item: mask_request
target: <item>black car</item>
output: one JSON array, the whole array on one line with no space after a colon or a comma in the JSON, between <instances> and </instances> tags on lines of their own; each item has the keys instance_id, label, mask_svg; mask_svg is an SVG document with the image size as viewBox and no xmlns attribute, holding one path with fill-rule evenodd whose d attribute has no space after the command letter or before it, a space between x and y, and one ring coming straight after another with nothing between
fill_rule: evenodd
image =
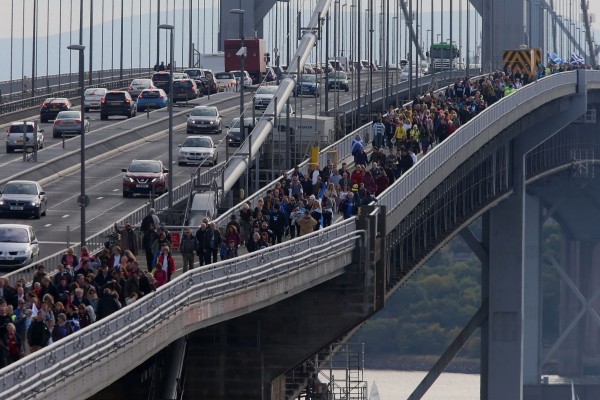
<instances>
[{"instance_id":1,"label":"black car","mask_svg":"<svg viewBox=\"0 0 600 400\"><path fill-rule=\"evenodd\" d=\"M173 81L173 92L171 96L173 103L175 103L178 101L186 101L196 99L199 95L199 91L196 84L194 80L190 79L182 79Z\"/></svg>"},{"instance_id":2,"label":"black car","mask_svg":"<svg viewBox=\"0 0 600 400\"><path fill-rule=\"evenodd\" d=\"M69 111L72 109L72 105L70 101L66 98L48 98L41 104L40 115L40 121L43 123L49 122L47 121L55 119L59 112L64 111Z\"/></svg>"},{"instance_id":3,"label":"black car","mask_svg":"<svg viewBox=\"0 0 600 400\"><path fill-rule=\"evenodd\" d=\"M206 77L201 77L195 80L197 86L203 95L213 94L218 93L218 87L216 82L212 74L210 78Z\"/></svg>"},{"instance_id":4,"label":"black car","mask_svg":"<svg viewBox=\"0 0 600 400\"><path fill-rule=\"evenodd\" d=\"M118 115L125 116L128 118L135 116L137 112L137 107L130 94L126 91L108 91L101 102L100 108L101 120L107 120L110 115Z\"/></svg>"},{"instance_id":5,"label":"black car","mask_svg":"<svg viewBox=\"0 0 600 400\"><path fill-rule=\"evenodd\" d=\"M161 72L156 72L153 74L151 79L156 87L162 89L169 95L170 73L165 71L159 71Z\"/></svg>"}]
</instances>

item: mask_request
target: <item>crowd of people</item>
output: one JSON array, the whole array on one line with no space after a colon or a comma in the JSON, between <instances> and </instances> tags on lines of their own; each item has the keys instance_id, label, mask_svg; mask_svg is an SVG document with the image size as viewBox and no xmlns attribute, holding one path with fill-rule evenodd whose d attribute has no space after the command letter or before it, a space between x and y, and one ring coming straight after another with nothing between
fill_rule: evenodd
<instances>
[{"instance_id":1,"label":"crowd of people","mask_svg":"<svg viewBox=\"0 0 600 400\"><path fill-rule=\"evenodd\" d=\"M479 79L459 79L440 93L431 92L402 107L391 107L375 116L369 134L371 140L357 136L352 143L353 163L339 165L331 159L323 166L311 163L308 174L302 173L297 165L291 173L283 172L279 183L254 205L248 200L230 219L223 232L206 217L198 228L186 227L178 243L183 271L237 256L243 246L250 253L282 242L286 236L292 239L329 226L338 218L348 218L357 214L360 206L368 204L413 166L420 154L426 154L432 147L450 137L459 127L503 97L508 96L530 81L532 77L516 72L495 72ZM91 254L84 246L78 256L69 248L62 258L55 275L48 275L40 263L31 283L20 280L12 283L5 277L0 278L0 368L67 336L86 326L111 314L167 283L177 268L172 252L172 235L152 209L142 222L138 233L128 222L121 227L115 224L115 240L107 242L105 248L97 254ZM142 251L145 257L145 271L137 257ZM543 73L561 72L556 67ZM372 153L367 151L368 141L372 146Z\"/></svg>"}]
</instances>

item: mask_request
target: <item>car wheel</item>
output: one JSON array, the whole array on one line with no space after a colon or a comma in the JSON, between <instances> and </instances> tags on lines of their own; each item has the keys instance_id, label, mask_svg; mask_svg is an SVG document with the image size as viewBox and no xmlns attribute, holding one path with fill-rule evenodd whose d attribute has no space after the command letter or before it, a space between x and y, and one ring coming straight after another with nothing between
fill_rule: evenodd
<instances>
[{"instance_id":1,"label":"car wheel","mask_svg":"<svg viewBox=\"0 0 600 400\"><path fill-rule=\"evenodd\" d=\"M40 119L41 123L47 123L48 121L48 119L44 118L41 117Z\"/></svg>"},{"instance_id":2,"label":"car wheel","mask_svg":"<svg viewBox=\"0 0 600 400\"><path fill-rule=\"evenodd\" d=\"M184 166L187 165L183 162L178 162L178 166Z\"/></svg>"},{"instance_id":3,"label":"car wheel","mask_svg":"<svg viewBox=\"0 0 600 400\"><path fill-rule=\"evenodd\" d=\"M38 208L34 213L34 219L40 219L41 217L41 210Z\"/></svg>"},{"instance_id":4,"label":"car wheel","mask_svg":"<svg viewBox=\"0 0 600 400\"><path fill-rule=\"evenodd\" d=\"M133 114L132 113L130 110L126 115L127 118L131 118Z\"/></svg>"},{"instance_id":5,"label":"car wheel","mask_svg":"<svg viewBox=\"0 0 600 400\"><path fill-rule=\"evenodd\" d=\"M6 153L12 153L14 152L14 148L12 147L6 146Z\"/></svg>"},{"instance_id":6,"label":"car wheel","mask_svg":"<svg viewBox=\"0 0 600 400\"><path fill-rule=\"evenodd\" d=\"M123 194L122 194L124 198L131 198L132 196L132 194L127 192L123 192Z\"/></svg>"},{"instance_id":7,"label":"car wheel","mask_svg":"<svg viewBox=\"0 0 600 400\"><path fill-rule=\"evenodd\" d=\"M349 87L346 87L345 90L345 92L349 92Z\"/></svg>"},{"instance_id":8,"label":"car wheel","mask_svg":"<svg viewBox=\"0 0 600 400\"><path fill-rule=\"evenodd\" d=\"M106 114L101 113L101 120L106 120L108 119L108 115Z\"/></svg>"},{"instance_id":9,"label":"car wheel","mask_svg":"<svg viewBox=\"0 0 600 400\"><path fill-rule=\"evenodd\" d=\"M84 110L85 113L87 113L91 110L90 109L89 107L85 107Z\"/></svg>"}]
</instances>

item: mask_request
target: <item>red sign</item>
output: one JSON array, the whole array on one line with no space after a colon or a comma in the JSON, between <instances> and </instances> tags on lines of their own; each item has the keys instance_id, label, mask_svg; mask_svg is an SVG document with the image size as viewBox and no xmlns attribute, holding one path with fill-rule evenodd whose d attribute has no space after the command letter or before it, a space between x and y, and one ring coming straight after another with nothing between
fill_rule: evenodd
<instances>
[{"instance_id":1,"label":"red sign","mask_svg":"<svg viewBox=\"0 0 600 400\"><path fill-rule=\"evenodd\" d=\"M181 238L181 233L179 232L171 232L171 250L178 250L180 246Z\"/></svg>"}]
</instances>

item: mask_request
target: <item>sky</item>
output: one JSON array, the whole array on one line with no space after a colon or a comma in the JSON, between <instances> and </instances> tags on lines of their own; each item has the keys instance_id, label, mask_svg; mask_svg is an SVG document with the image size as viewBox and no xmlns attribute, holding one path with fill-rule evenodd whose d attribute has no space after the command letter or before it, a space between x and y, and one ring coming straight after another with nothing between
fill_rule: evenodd
<instances>
[{"instance_id":1,"label":"sky","mask_svg":"<svg viewBox=\"0 0 600 400\"><path fill-rule=\"evenodd\" d=\"M31 74L32 33L33 3L38 2L38 75L52 74L76 69L75 60L66 48L69 43L77 43L79 15L79 0L0 0L2 11L0 15L0 54L12 54L13 62L0 69L0 81ZM120 0L85 0L84 13L84 45L89 46L90 2L94 5L93 15L94 29L94 69L118 67L120 54L119 42L120 32ZM156 59L155 39L156 35L156 20L147 18L150 12L155 13L157 0L124 0L125 38L134 37L124 43L124 67L131 65L135 67L152 65ZM215 52L218 37L217 0L191 0L193 6L202 10L193 12L194 24L200 27L194 31L192 41L200 52ZM187 11L182 12L190 0L161 0L161 21L184 27L176 30L176 58L180 59L175 65L182 65L182 60L187 62L188 36L183 34L187 25ZM568 6L572 5L573 19L578 18L578 5L581 0L553 0L556 8L568 14ZM274 26L272 12L270 17L265 18L265 37L267 41L267 49L282 46L273 46ZM600 0L591 0L589 4L591 13L595 14L596 39L600 43ZM306 8L313 7L317 0L291 0L292 10L296 10L299 4L303 4ZM415 8L418 1L423 5L423 15L428 14L431 4L430 0L412 0ZM424 16L422 31L423 45L428 46L425 36L430 18ZM472 28L469 48L474 51L477 39ZM461 6L466 7L466 0L452 0L455 11ZM172 11L174 3L180 10L174 14L166 14L167 3ZM406 43L400 43L399 58L406 53ZM23 19L26 23L25 32L26 41L21 40ZM342 4L352 5L357 4L357 0L341 0ZM447 14L450 1L444 0L444 14ZM165 59L167 48L160 48L161 59ZM441 0L432 0L438 12ZM362 8L366 10L369 0L362 0ZM104 21L104 36L101 36L102 21ZM349 48L349 35L342 35L347 42ZM161 46L167 43L165 31L165 39L161 39ZM382 0L375 0L377 10ZM386 0L393 4L398 0ZM11 31L14 37L11 47ZM287 6L281 3L280 10ZM281 54L282 59L286 59L286 54ZM465 47L460 53L466 54ZM459 35L455 31L454 40ZM102 54L97 53L102 46ZM439 29L435 23L434 30ZM284 34L279 33L280 40ZM378 35L377 23L375 29ZM112 23L114 16L116 23Z\"/></svg>"}]
</instances>

